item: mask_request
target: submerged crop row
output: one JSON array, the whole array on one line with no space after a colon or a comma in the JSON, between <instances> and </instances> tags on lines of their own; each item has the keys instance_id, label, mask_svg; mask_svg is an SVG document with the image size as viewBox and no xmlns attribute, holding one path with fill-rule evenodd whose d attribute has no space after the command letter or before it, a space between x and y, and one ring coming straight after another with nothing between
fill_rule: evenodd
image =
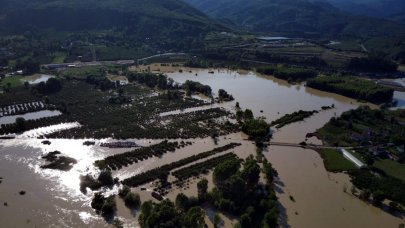
<instances>
[{"instance_id":1,"label":"submerged crop row","mask_svg":"<svg viewBox=\"0 0 405 228\"><path fill-rule=\"evenodd\" d=\"M238 159L237 155L231 152L220 156L209 159L205 161L194 164L190 166L179 169L173 172L172 173L173 176L182 181L191 177L196 176L197 176L202 173L207 173L209 170L214 168L223 161L230 160Z\"/></svg>"},{"instance_id":2,"label":"submerged crop row","mask_svg":"<svg viewBox=\"0 0 405 228\"><path fill-rule=\"evenodd\" d=\"M95 164L101 170L105 169L109 169L118 170L125 166L156 156L161 156L166 153L170 151L175 151L175 149L185 145L184 141L180 146L178 142L174 142L162 141L164 142L147 147L145 147L120 154L110 156L104 159L96 161Z\"/></svg>"},{"instance_id":3,"label":"submerged crop row","mask_svg":"<svg viewBox=\"0 0 405 228\"><path fill-rule=\"evenodd\" d=\"M224 146L215 148L215 149L185 158L169 164L156 168L123 180L122 183L129 186L134 187L153 181L157 179L162 176L167 176L170 171L198 160L203 159L216 154L229 150L241 145L240 143L231 143Z\"/></svg>"}]
</instances>

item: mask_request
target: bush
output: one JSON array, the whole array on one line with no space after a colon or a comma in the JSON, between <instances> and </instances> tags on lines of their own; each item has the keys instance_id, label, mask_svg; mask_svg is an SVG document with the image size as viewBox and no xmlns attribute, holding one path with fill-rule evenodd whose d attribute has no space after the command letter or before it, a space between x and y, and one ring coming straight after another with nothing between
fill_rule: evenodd
<instances>
[{"instance_id":1,"label":"bush","mask_svg":"<svg viewBox=\"0 0 405 228\"><path fill-rule=\"evenodd\" d=\"M125 205L129 206L130 207L138 207L141 203L140 197L139 194L131 192L130 192L126 194L124 198Z\"/></svg>"},{"instance_id":2,"label":"bush","mask_svg":"<svg viewBox=\"0 0 405 228\"><path fill-rule=\"evenodd\" d=\"M100 176L99 174L98 181L102 184L100 185L106 186L110 186L114 185L114 180L112 176L112 174L110 170L103 170L102 172L101 170Z\"/></svg>"},{"instance_id":3,"label":"bush","mask_svg":"<svg viewBox=\"0 0 405 228\"><path fill-rule=\"evenodd\" d=\"M101 209L103 215L113 215L117 209L116 206L115 195L114 197L113 195L106 198Z\"/></svg>"},{"instance_id":4,"label":"bush","mask_svg":"<svg viewBox=\"0 0 405 228\"><path fill-rule=\"evenodd\" d=\"M258 119L252 119L245 121L242 125L242 131L248 135L251 139L262 138L267 138L270 134L269 124L265 123L267 122L260 118L256 118Z\"/></svg>"},{"instance_id":5,"label":"bush","mask_svg":"<svg viewBox=\"0 0 405 228\"><path fill-rule=\"evenodd\" d=\"M119 196L121 197L125 197L129 192L130 194L131 190L127 185L124 185L122 189L119 190Z\"/></svg>"}]
</instances>

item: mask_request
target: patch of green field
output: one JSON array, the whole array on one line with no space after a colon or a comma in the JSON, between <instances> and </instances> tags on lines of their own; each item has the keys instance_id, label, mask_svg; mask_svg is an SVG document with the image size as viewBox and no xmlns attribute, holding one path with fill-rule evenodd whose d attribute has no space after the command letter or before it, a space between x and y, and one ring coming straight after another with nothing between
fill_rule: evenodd
<instances>
[{"instance_id":1,"label":"patch of green field","mask_svg":"<svg viewBox=\"0 0 405 228\"><path fill-rule=\"evenodd\" d=\"M337 150L333 149L320 149L319 152L324 161L324 165L327 171L332 172L339 172L351 170L356 169L356 166L351 162L345 158Z\"/></svg>"},{"instance_id":2,"label":"patch of green field","mask_svg":"<svg viewBox=\"0 0 405 228\"><path fill-rule=\"evenodd\" d=\"M334 48L345 51L362 51L362 50L358 41L354 40L344 40L346 41L342 41L338 44L331 46Z\"/></svg>"},{"instance_id":3,"label":"patch of green field","mask_svg":"<svg viewBox=\"0 0 405 228\"><path fill-rule=\"evenodd\" d=\"M0 81L0 85L1 87L10 85L10 87L14 87L21 86L23 84L21 80L22 78L22 76L10 76L12 77L7 77L1 80Z\"/></svg>"},{"instance_id":4,"label":"patch of green field","mask_svg":"<svg viewBox=\"0 0 405 228\"><path fill-rule=\"evenodd\" d=\"M62 72L61 75L67 77L71 77L85 79L89 76L92 76L96 78L104 78L107 76L101 66L90 66L89 67L75 68L69 68Z\"/></svg>"},{"instance_id":5,"label":"patch of green field","mask_svg":"<svg viewBox=\"0 0 405 228\"><path fill-rule=\"evenodd\" d=\"M64 61L66 57L66 55L65 54L61 52L57 52L57 54L56 52L53 58L52 63L56 64L60 64L65 62Z\"/></svg>"},{"instance_id":6,"label":"patch of green field","mask_svg":"<svg viewBox=\"0 0 405 228\"><path fill-rule=\"evenodd\" d=\"M388 175L405 181L405 165L391 160L390 159L386 159L382 160L383 159L379 159L374 162L373 166L382 170Z\"/></svg>"}]
</instances>

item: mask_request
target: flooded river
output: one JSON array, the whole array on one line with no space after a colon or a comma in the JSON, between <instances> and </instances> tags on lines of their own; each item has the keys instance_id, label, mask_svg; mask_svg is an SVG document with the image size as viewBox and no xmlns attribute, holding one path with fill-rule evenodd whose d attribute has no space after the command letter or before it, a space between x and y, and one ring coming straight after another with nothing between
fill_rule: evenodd
<instances>
[{"instance_id":1,"label":"flooded river","mask_svg":"<svg viewBox=\"0 0 405 228\"><path fill-rule=\"evenodd\" d=\"M324 168L322 159L316 151L295 148L271 146L265 154L267 158L273 165L279 173L280 179L277 190L277 194L280 199L283 218L286 222L285 226L298 227L398 227L400 223L405 223L404 219L395 217L363 202L344 192L343 188L350 188L349 175L329 173ZM265 76L257 76L252 72L239 72L224 70L216 70L214 74L210 74L207 70L194 70L190 73L188 69L180 73L175 70L167 75L179 83L188 80L194 80L211 86L215 93L221 88L233 95L236 101L240 103L241 107L251 109L256 116L264 116L270 122L286 114L300 110L320 110L322 106L336 105L334 109L322 111L303 121L285 126L274 133L272 141L298 143L304 141L307 133L312 132L321 127L331 118L360 105L357 101L339 95L328 93L298 85L291 85L284 81ZM290 195L294 197L296 202L290 201ZM313 142L321 143L317 139Z\"/></svg>"},{"instance_id":2,"label":"flooded river","mask_svg":"<svg viewBox=\"0 0 405 228\"><path fill-rule=\"evenodd\" d=\"M129 150L127 149L111 149L99 147L100 140L93 146L83 146L84 140L73 140L63 139L51 140L51 145L43 145L39 139L28 138L39 135L45 131L40 129L12 140L0 140L0 177L4 177L0 185L0 223L6 227L47 227L51 226L66 227L102 227L108 224L90 208L90 197L81 193L79 189L79 175L94 172L93 161L107 156ZM295 148L271 146L264 153L267 158L279 172L276 191L281 203L282 227L396 227L405 221L392 216L357 199L342 191L344 187L350 188L350 181L348 175L328 173L325 169L321 158L315 151ZM235 97L235 101L218 105L232 110L237 101L241 107L251 109L256 116L264 116L269 122L289 113L300 110L321 110L322 106L336 105L334 109L320 112L304 121L285 126L274 133L273 141L297 143L304 141L307 133L312 132L321 127L331 118L361 105L354 100L345 97L308 88L302 85L291 85L284 81L269 77L259 76L252 72L241 72L225 70L215 70L213 74L208 70L184 69L182 74L175 68L163 68L157 65L151 66L152 70L158 68L179 83L189 80L197 81L211 86L215 94L220 89L224 89ZM191 140L194 145L179 150L175 153L163 154L162 159L152 158L113 173L116 177L124 178L149 169L201 152L210 150L216 146L211 138ZM79 161L69 172L42 170L38 167L43 163L41 156L57 149L64 154ZM219 146L232 142L241 142L243 145L232 150L240 157L244 158L256 150L251 142L243 140L243 135L238 133L219 138ZM130 228L137 224L133 215L118 201L118 215ZM178 191L195 194L195 185L187 189L177 190L167 196L173 199ZM135 140L138 144L145 145L158 142L151 140ZM150 192L140 192L143 200L150 198ZM107 192L116 193L116 189L108 189ZM18 193L22 190L26 190L25 196ZM69 127L81 127L77 123ZM290 201L290 196L294 197L296 202ZM313 143L322 143L317 140L312 140ZM9 206L2 206L5 201Z\"/></svg>"}]
</instances>

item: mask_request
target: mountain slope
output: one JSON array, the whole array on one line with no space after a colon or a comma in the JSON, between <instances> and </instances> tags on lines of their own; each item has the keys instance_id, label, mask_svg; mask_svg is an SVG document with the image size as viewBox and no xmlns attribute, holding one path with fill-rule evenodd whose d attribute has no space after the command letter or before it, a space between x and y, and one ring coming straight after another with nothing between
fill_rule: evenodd
<instances>
[{"instance_id":1,"label":"mountain slope","mask_svg":"<svg viewBox=\"0 0 405 228\"><path fill-rule=\"evenodd\" d=\"M385 20L350 15L339 10L329 4L321 3L315 3L303 0L184 0L186 1L209 15L223 21L230 21L249 30L261 32L275 32L297 36L368 36L405 35L405 27L396 23Z\"/></svg>"},{"instance_id":2,"label":"mountain slope","mask_svg":"<svg viewBox=\"0 0 405 228\"><path fill-rule=\"evenodd\" d=\"M395 15L405 12L405 1L401 0L359 0L355 1L351 0L313 0L316 1L323 1L328 2L334 6L344 11L352 13L352 14L369 16L374 17L386 18L388 19Z\"/></svg>"},{"instance_id":3,"label":"mountain slope","mask_svg":"<svg viewBox=\"0 0 405 228\"><path fill-rule=\"evenodd\" d=\"M139 34L152 36L155 35L181 36L190 35L196 36L202 32L212 29L220 29L222 27L214 22L199 11L179 0L71 0L67 1L63 0L0 0L0 32L7 33L18 33L30 28L47 29L51 29L59 31L68 31L91 30L117 28L122 29L131 34Z\"/></svg>"}]
</instances>

